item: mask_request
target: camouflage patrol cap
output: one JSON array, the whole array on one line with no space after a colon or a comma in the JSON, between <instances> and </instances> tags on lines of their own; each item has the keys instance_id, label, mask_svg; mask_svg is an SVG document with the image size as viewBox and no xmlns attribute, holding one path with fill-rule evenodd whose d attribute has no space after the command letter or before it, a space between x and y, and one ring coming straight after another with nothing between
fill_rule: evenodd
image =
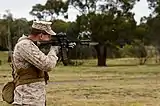
<instances>
[{"instance_id":1,"label":"camouflage patrol cap","mask_svg":"<svg viewBox=\"0 0 160 106\"><path fill-rule=\"evenodd\" d=\"M33 28L37 29L42 30L51 35L56 35L56 34L51 28L51 26L52 22L40 21L33 21L32 28Z\"/></svg>"}]
</instances>

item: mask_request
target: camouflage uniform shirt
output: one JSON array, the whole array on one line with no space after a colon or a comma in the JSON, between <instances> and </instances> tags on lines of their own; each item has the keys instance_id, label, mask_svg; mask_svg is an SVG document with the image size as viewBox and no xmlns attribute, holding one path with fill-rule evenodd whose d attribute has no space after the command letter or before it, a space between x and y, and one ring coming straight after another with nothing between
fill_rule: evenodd
<instances>
[{"instance_id":1,"label":"camouflage uniform shirt","mask_svg":"<svg viewBox=\"0 0 160 106\"><path fill-rule=\"evenodd\" d=\"M18 41L14 49L13 58L16 69L24 69L28 68L32 65L33 65L41 70L46 71L50 70L55 67L56 63L58 59L58 58L56 55L56 51L57 49L53 47L51 47L50 51L47 56L42 52L39 49L32 41L25 36L22 36ZM25 104L33 106L45 106L45 97L46 93L45 88L45 83L44 81L42 82L38 82L27 84L17 86L14 92L14 100L13 104L16 104L21 105Z\"/></svg>"}]
</instances>

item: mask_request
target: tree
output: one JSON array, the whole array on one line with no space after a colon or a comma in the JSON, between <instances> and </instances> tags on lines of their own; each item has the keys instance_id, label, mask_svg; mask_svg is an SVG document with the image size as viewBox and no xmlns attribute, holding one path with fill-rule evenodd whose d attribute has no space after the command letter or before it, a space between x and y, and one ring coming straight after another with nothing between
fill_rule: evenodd
<instances>
[{"instance_id":1,"label":"tree","mask_svg":"<svg viewBox=\"0 0 160 106\"><path fill-rule=\"evenodd\" d=\"M13 48L19 38L24 34L26 35L29 34L30 28L29 24L27 20L23 18L19 18L21 19L15 19L11 24L11 32L10 30L12 37L12 42L13 40L12 44Z\"/></svg>"},{"instance_id":2,"label":"tree","mask_svg":"<svg viewBox=\"0 0 160 106\"><path fill-rule=\"evenodd\" d=\"M37 4L34 6L33 6L31 11L30 14L36 17L40 20L46 20L48 16L49 18L50 16L50 20L53 20L57 18L59 16L57 15L63 14L66 19L68 16L66 13L68 9L68 1L64 2L63 0L46 0L48 1L44 4L46 5Z\"/></svg>"},{"instance_id":3,"label":"tree","mask_svg":"<svg viewBox=\"0 0 160 106\"><path fill-rule=\"evenodd\" d=\"M69 29L70 24L71 23L60 20L54 20L52 25L52 29L57 33L63 32L67 33L68 27Z\"/></svg>"},{"instance_id":4,"label":"tree","mask_svg":"<svg viewBox=\"0 0 160 106\"><path fill-rule=\"evenodd\" d=\"M153 11L152 15L157 14L155 15L160 15L160 1L158 0L147 0L149 5L149 9L153 10Z\"/></svg>"},{"instance_id":5,"label":"tree","mask_svg":"<svg viewBox=\"0 0 160 106\"><path fill-rule=\"evenodd\" d=\"M151 38L149 30L150 32L150 28L148 24L146 23L142 23L136 27L135 34L135 39L139 40L145 44L143 45L150 45L151 43Z\"/></svg>"},{"instance_id":6,"label":"tree","mask_svg":"<svg viewBox=\"0 0 160 106\"><path fill-rule=\"evenodd\" d=\"M6 25L5 23L6 27L7 25L7 39L8 43L7 41L8 45L9 46L7 46L9 51L8 54L8 62L11 62L12 52L12 38L10 30L11 23L13 22L12 12L11 14L10 10L6 10L6 14L3 15L5 16L3 16L5 20Z\"/></svg>"},{"instance_id":7,"label":"tree","mask_svg":"<svg viewBox=\"0 0 160 106\"><path fill-rule=\"evenodd\" d=\"M82 10L82 15L77 18L77 23L79 26L81 32L86 31L90 31L91 33L91 35L90 35L93 41L99 42L99 45L95 46L95 48L97 52L98 62L98 66L105 66L106 64L106 56L107 58L106 51L107 53L106 48L113 47L114 45L116 46L117 44L120 45L123 43L129 43L130 41L133 37L131 36L133 32L136 27L136 23L133 16L135 15L128 11L132 8L131 4L135 3L130 2L130 4L126 2L121 2L116 3L112 1L107 1L106 5L105 3L104 3L98 7L95 8L96 5L94 4L98 1L89 1L89 0L84 3L85 2L81 2L74 0L76 1L72 4L76 5L74 7L80 7L78 8ZM119 4L121 3L123 10L123 11L118 10Z\"/></svg>"},{"instance_id":8,"label":"tree","mask_svg":"<svg viewBox=\"0 0 160 106\"><path fill-rule=\"evenodd\" d=\"M0 22L0 48L4 50L7 50L8 43L7 38L8 38L7 35L7 27L6 23L4 19L1 19Z\"/></svg>"}]
</instances>

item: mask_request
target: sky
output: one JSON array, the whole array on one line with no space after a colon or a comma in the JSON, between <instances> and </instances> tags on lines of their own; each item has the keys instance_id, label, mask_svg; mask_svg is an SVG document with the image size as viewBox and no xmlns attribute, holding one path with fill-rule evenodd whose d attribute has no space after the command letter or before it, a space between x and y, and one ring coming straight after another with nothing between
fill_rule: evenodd
<instances>
[{"instance_id":1,"label":"sky","mask_svg":"<svg viewBox=\"0 0 160 106\"><path fill-rule=\"evenodd\" d=\"M26 18L28 20L32 20L35 18L28 13L32 10L32 6L34 6L34 5L39 3L41 4L45 4L47 0L0 0L1 1L0 6L0 17L2 17L5 12L5 10L8 10L9 9L13 15L14 18ZM141 1L137 3L132 11L135 12L135 18L138 23L139 23L141 17L146 16L147 16L152 12L148 9L148 5L146 1L147 0L139 0ZM73 21L77 18L76 17L77 10L74 9L70 9L69 12L69 19L67 20Z\"/></svg>"}]
</instances>

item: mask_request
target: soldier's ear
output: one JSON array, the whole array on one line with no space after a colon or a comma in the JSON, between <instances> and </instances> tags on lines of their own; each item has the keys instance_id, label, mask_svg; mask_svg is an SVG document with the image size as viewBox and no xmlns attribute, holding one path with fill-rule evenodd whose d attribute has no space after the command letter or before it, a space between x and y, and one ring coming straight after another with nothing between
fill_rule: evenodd
<instances>
[{"instance_id":1,"label":"soldier's ear","mask_svg":"<svg viewBox=\"0 0 160 106\"><path fill-rule=\"evenodd\" d=\"M44 39L43 38L43 34L42 33L40 34L39 35L40 40Z\"/></svg>"}]
</instances>

